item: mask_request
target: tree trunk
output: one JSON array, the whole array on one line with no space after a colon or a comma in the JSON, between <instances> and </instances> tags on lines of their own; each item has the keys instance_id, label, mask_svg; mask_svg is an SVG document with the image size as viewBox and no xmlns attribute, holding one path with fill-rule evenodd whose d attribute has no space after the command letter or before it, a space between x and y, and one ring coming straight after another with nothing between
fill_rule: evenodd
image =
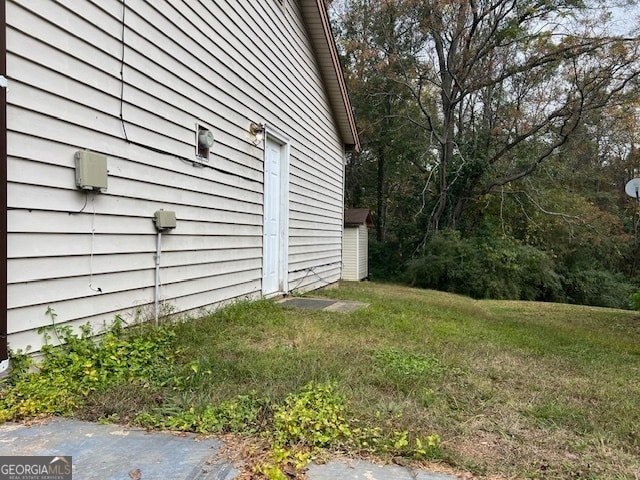
<instances>
[{"instance_id":1,"label":"tree trunk","mask_svg":"<svg viewBox=\"0 0 640 480\"><path fill-rule=\"evenodd\" d=\"M376 232L376 240L379 242L383 242L385 238L385 234L386 214L384 206L385 201L384 196L385 174L385 156L384 147L379 149L377 168L377 211Z\"/></svg>"}]
</instances>

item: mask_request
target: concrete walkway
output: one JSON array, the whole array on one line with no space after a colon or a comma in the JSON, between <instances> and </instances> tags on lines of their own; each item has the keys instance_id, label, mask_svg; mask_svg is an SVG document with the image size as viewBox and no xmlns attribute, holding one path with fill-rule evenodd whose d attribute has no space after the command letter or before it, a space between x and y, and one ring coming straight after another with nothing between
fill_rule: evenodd
<instances>
[{"instance_id":1,"label":"concrete walkway","mask_svg":"<svg viewBox=\"0 0 640 480\"><path fill-rule=\"evenodd\" d=\"M342 313L349 313L369 306L369 304L355 301L335 300L323 298L307 297L285 297L276 302L281 305L287 307L311 310L319 310Z\"/></svg>"},{"instance_id":2,"label":"concrete walkway","mask_svg":"<svg viewBox=\"0 0 640 480\"><path fill-rule=\"evenodd\" d=\"M213 438L203 439L191 434L175 434L167 432L149 432L138 429L127 429L117 425L103 425L71 419L54 418L30 426L12 423L0 424L0 456L72 456L73 480L131 480L233 480L240 476L239 470L230 462L220 458L221 442ZM308 480L456 480L447 475L418 471L395 465L379 466L368 462L354 460L346 462L332 462L321 465L310 465L307 475Z\"/></svg>"}]
</instances>

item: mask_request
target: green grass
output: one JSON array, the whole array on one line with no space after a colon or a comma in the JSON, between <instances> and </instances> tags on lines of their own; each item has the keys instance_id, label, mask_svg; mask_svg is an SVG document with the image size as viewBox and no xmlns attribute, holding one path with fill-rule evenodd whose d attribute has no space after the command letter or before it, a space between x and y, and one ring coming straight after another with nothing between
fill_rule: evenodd
<instances>
[{"instance_id":1,"label":"green grass","mask_svg":"<svg viewBox=\"0 0 640 480\"><path fill-rule=\"evenodd\" d=\"M367 302L371 306L349 314L290 309L268 301L237 304L204 318L176 325L177 361L168 367L165 380L151 387L123 385L92 393L78 416L132 421L145 411L151 424L160 414L175 419L178 412L218 412L240 425L226 430L242 431L247 419L253 419L253 433L272 424L273 410L311 382L334 385L346 404L344 415L361 426L380 427L386 436L407 430L409 441L437 433L442 440L441 463L483 478L544 478L639 479L640 465L640 321L636 312L589 307L512 301L478 301L450 294L372 283L347 283L336 289L319 292L323 296Z\"/></svg>"}]
</instances>

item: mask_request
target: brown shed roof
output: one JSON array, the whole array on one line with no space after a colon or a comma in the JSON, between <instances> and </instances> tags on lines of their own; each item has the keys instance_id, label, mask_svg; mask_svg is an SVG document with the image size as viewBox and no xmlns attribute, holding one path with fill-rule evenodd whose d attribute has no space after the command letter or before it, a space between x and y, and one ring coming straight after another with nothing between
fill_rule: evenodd
<instances>
[{"instance_id":1,"label":"brown shed roof","mask_svg":"<svg viewBox=\"0 0 640 480\"><path fill-rule=\"evenodd\" d=\"M369 209L347 209L344 213L344 226L359 226L361 225L372 226L373 222L371 214Z\"/></svg>"}]
</instances>

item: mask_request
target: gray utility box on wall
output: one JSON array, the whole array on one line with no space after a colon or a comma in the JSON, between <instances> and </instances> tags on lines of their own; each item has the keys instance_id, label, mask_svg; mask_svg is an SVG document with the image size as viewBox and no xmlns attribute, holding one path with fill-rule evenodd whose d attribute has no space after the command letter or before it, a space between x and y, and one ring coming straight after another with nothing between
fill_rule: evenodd
<instances>
[{"instance_id":1,"label":"gray utility box on wall","mask_svg":"<svg viewBox=\"0 0 640 480\"><path fill-rule=\"evenodd\" d=\"M165 231L170 230L176 228L176 216L174 211L167 211L160 209L154 213L154 222L158 231Z\"/></svg>"},{"instance_id":2,"label":"gray utility box on wall","mask_svg":"<svg viewBox=\"0 0 640 480\"><path fill-rule=\"evenodd\" d=\"M103 155L85 150L80 150L75 153L76 172L76 184L80 189L87 190L94 190L103 191L107 189L107 180L108 176L107 169L107 158Z\"/></svg>"}]
</instances>

